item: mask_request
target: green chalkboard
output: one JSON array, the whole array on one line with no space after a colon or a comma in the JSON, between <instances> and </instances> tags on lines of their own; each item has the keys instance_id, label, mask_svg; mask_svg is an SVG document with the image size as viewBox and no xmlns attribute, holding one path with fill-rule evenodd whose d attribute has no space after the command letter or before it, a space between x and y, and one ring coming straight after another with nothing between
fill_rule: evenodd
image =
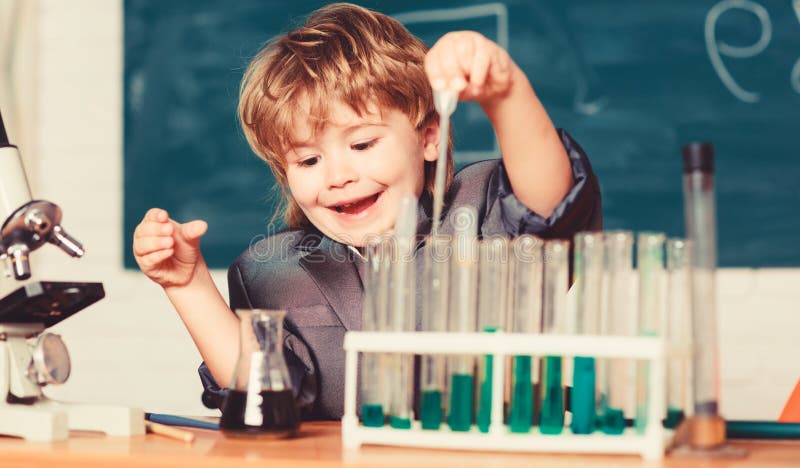
<instances>
[{"instance_id":1,"label":"green chalkboard","mask_svg":"<svg viewBox=\"0 0 800 468\"><path fill-rule=\"evenodd\" d=\"M565 128L585 147L601 180L606 228L662 230L673 236L683 233L680 148L685 141L713 141L717 150L717 191L719 234L719 261L722 266L800 266L800 250L796 246L800 224L800 142L800 2L788 0L658 1L587 0L511 0L496 3L465 0L386 0L359 3L394 16L429 44L449 30L474 29L504 45L528 75L557 126ZM177 220L206 219L211 226L202 247L210 265L224 268L253 240L281 227L270 222L278 199L268 168L251 153L237 125L235 110L239 80L249 59L267 39L289 29L322 3L289 0L184 1L126 0L124 7L125 84L124 205L125 267L136 267L129 249L134 228L149 206L166 207ZM457 164L498 156L491 128L477 105L462 104L454 117Z\"/></svg>"}]
</instances>

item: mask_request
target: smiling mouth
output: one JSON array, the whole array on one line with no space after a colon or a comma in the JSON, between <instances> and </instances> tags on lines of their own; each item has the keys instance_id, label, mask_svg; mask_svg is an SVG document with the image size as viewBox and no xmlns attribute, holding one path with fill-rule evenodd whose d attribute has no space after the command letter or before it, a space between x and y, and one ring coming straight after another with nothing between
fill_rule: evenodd
<instances>
[{"instance_id":1,"label":"smiling mouth","mask_svg":"<svg viewBox=\"0 0 800 468\"><path fill-rule=\"evenodd\" d=\"M358 214L367 209L375 203L382 192L380 192L364 198L350 203L332 206L332 208L338 213L353 215Z\"/></svg>"}]
</instances>

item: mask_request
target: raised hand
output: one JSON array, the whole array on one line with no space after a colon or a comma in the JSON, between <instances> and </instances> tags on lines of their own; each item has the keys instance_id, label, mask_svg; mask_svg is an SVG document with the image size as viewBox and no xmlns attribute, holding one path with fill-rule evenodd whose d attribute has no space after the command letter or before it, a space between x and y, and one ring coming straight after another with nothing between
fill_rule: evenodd
<instances>
[{"instance_id":1,"label":"raised hand","mask_svg":"<svg viewBox=\"0 0 800 468\"><path fill-rule=\"evenodd\" d=\"M505 96L511 89L514 63L505 50L479 33L471 31L459 31L446 34L439 39L425 56L425 69L433 89L451 89L460 92L459 100L473 100L483 104Z\"/></svg>"},{"instance_id":2,"label":"raised hand","mask_svg":"<svg viewBox=\"0 0 800 468\"><path fill-rule=\"evenodd\" d=\"M193 277L197 265L203 261L199 246L200 240L207 230L207 223L201 220L197 220L181 224L171 219L165 210L158 208L151 208L134 231L133 251L136 262L142 271L152 280L163 287L176 286L182 286L188 284Z\"/></svg>"}]
</instances>

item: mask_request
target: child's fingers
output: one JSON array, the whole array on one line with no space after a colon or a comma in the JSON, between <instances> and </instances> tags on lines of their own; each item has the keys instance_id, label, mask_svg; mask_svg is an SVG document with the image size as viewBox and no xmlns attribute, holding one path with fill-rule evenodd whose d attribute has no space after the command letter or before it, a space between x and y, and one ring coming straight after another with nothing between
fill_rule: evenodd
<instances>
[{"instance_id":1,"label":"child's fingers","mask_svg":"<svg viewBox=\"0 0 800 468\"><path fill-rule=\"evenodd\" d=\"M152 208L147 211L144 217L145 220L160 222L166 222L169 218L168 214L165 210L158 208Z\"/></svg>"},{"instance_id":2,"label":"child's fingers","mask_svg":"<svg viewBox=\"0 0 800 468\"><path fill-rule=\"evenodd\" d=\"M137 258L138 263L143 270L150 269L172 256L175 251L171 248L157 251Z\"/></svg>"},{"instance_id":3,"label":"child's fingers","mask_svg":"<svg viewBox=\"0 0 800 468\"><path fill-rule=\"evenodd\" d=\"M204 235L207 231L208 226L206 222L201 220L195 220L181 225L181 233L186 240L195 240Z\"/></svg>"},{"instance_id":4,"label":"child's fingers","mask_svg":"<svg viewBox=\"0 0 800 468\"><path fill-rule=\"evenodd\" d=\"M479 44L474 54L469 72L470 82L470 87L473 92L477 92L484 86L490 66L492 61L493 55L489 49L485 44Z\"/></svg>"},{"instance_id":5,"label":"child's fingers","mask_svg":"<svg viewBox=\"0 0 800 468\"><path fill-rule=\"evenodd\" d=\"M173 232L173 226L169 223L164 223L148 221L144 221L138 225L134 232L134 239L150 236L170 236Z\"/></svg>"},{"instance_id":6,"label":"child's fingers","mask_svg":"<svg viewBox=\"0 0 800 468\"><path fill-rule=\"evenodd\" d=\"M149 237L142 237L134 241L133 250L135 256L144 256L160 250L172 248L174 244L172 237L166 236L159 236L155 237L151 236Z\"/></svg>"}]
</instances>

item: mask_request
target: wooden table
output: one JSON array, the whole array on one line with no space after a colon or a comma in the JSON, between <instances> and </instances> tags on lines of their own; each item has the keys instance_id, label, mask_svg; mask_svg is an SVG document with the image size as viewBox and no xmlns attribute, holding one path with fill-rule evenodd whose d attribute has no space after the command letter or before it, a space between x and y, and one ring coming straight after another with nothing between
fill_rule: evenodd
<instances>
[{"instance_id":1,"label":"wooden table","mask_svg":"<svg viewBox=\"0 0 800 468\"><path fill-rule=\"evenodd\" d=\"M653 466L676 467L728 467L800 466L800 441L733 441L733 445L746 449L749 454L743 459L715 459L666 457L662 463L647 464L636 456L593 456L446 451L367 446L356 452L344 452L341 447L339 422L315 422L303 424L300 437L284 440L246 440L226 439L220 432L190 429L198 437L190 444L151 434L129 438L111 437L90 433L73 433L68 441L48 443L36 443L8 437L0 437L0 467L107 467L114 468L137 467L227 467L266 466L272 468L289 467L397 467L416 468L452 466L465 467L600 467Z\"/></svg>"}]
</instances>

